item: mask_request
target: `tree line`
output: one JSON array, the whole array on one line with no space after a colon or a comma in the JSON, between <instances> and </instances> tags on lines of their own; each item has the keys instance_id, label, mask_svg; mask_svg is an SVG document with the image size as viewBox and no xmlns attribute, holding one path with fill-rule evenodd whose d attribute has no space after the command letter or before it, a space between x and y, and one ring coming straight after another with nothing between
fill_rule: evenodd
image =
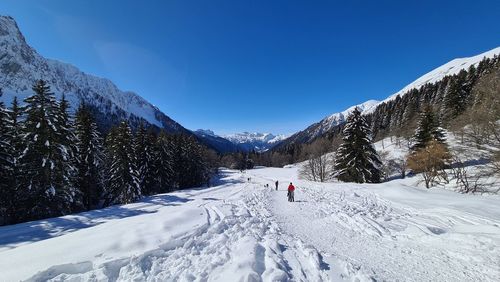
<instances>
[{"instance_id":1,"label":"tree line","mask_svg":"<svg viewBox=\"0 0 500 282\"><path fill-rule=\"evenodd\" d=\"M92 110L84 104L80 105L73 118L69 112L69 103L64 96L58 101L45 81L39 80L31 87L35 94L25 99L22 106L15 96L9 108L0 102L0 225L9 224L52 217L114 205L134 202L144 196L207 184L215 168L213 153L198 143L194 137L181 134L175 135L156 130L141 123L134 133L126 120L111 128L107 134L102 134L99 130Z\"/></svg>"}]
</instances>

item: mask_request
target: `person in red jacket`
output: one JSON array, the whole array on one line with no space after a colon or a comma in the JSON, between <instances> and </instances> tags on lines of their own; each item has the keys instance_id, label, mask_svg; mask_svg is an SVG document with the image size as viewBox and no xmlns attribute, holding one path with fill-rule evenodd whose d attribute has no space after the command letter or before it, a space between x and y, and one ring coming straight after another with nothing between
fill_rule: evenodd
<instances>
[{"instance_id":1,"label":"person in red jacket","mask_svg":"<svg viewBox=\"0 0 500 282\"><path fill-rule=\"evenodd\" d=\"M288 187L288 201L290 202L294 202L294 192L295 188L293 184L290 181L290 185Z\"/></svg>"}]
</instances>

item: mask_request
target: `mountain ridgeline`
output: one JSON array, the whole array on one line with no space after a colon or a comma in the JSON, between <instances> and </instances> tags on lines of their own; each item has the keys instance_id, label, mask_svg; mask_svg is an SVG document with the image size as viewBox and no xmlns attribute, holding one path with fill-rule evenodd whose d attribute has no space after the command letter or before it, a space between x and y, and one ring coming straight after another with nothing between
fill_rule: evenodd
<instances>
[{"instance_id":1,"label":"mountain ridgeline","mask_svg":"<svg viewBox=\"0 0 500 282\"><path fill-rule=\"evenodd\" d=\"M469 110L482 103L481 94L482 88L494 88L496 84L491 82L500 80L500 47L487 52L470 58L456 59L428 73L390 97L381 102L370 101L357 107L370 123L374 139L379 140L388 136L398 136L408 138L412 136L417 125L418 115L425 106L430 106L439 118L441 125L449 129L462 127L468 124L464 114ZM284 140L271 150L271 154L278 156L275 165L279 166L287 163L299 161L305 159L304 149L311 144L325 139L334 144L338 141L345 122L341 119L332 119L332 117L343 117L355 108L351 107L342 114L335 114L320 121ZM487 89L496 93L496 96L500 95L500 89ZM485 102L498 103L499 100ZM274 159L265 156L265 160Z\"/></svg>"},{"instance_id":2,"label":"mountain ridgeline","mask_svg":"<svg viewBox=\"0 0 500 282\"><path fill-rule=\"evenodd\" d=\"M186 129L163 113L157 108L135 93L118 89L110 80L87 74L71 65L54 60L44 58L28 45L17 24L13 18L6 16L0 16L0 72L2 76L0 83L4 93L2 100L9 105L15 95L20 101L32 94L31 87L39 78L48 82L53 92L59 97L64 94L69 102L72 110L76 109L81 102L92 108L98 119L99 126L103 129L107 129L125 119L134 127L143 121L171 133L188 133Z\"/></svg>"}]
</instances>

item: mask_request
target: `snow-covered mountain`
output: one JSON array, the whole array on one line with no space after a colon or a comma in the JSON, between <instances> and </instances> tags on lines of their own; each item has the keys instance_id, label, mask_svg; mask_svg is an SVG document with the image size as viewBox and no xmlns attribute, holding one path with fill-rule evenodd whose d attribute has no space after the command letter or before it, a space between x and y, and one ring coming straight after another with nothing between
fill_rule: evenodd
<instances>
[{"instance_id":1,"label":"snow-covered mountain","mask_svg":"<svg viewBox=\"0 0 500 282\"><path fill-rule=\"evenodd\" d=\"M263 152L268 150L279 144L282 140L286 139L286 135L276 135L269 133L251 133L247 132L231 134L220 136L215 133L211 130L205 129L199 129L193 132L194 134L210 143L214 147L218 148L218 152L232 152L241 151L248 152L254 150L258 152Z\"/></svg>"},{"instance_id":2,"label":"snow-covered mountain","mask_svg":"<svg viewBox=\"0 0 500 282\"><path fill-rule=\"evenodd\" d=\"M245 132L241 133L231 134L223 136L224 138L229 140L235 144L236 144L242 148L246 151L254 150L260 152L266 151L270 149L286 138L286 135L276 135L269 133L254 133Z\"/></svg>"},{"instance_id":3,"label":"snow-covered mountain","mask_svg":"<svg viewBox=\"0 0 500 282\"><path fill-rule=\"evenodd\" d=\"M106 127L122 119L129 119L133 124L143 120L171 132L189 132L157 108L135 93L121 90L109 80L84 73L72 65L43 57L27 44L25 39L13 18L8 16L0 16L0 74L1 72L0 85L4 94L1 99L8 105L15 95L21 100L33 94L31 88L34 82L39 79L46 80L55 94L59 97L64 94L71 104L72 109L76 109L79 103L83 102L94 108L101 126Z\"/></svg>"},{"instance_id":4,"label":"snow-covered mountain","mask_svg":"<svg viewBox=\"0 0 500 282\"><path fill-rule=\"evenodd\" d=\"M355 107L359 108L363 114L369 114L375 111L377 107L384 103L394 99L398 96L406 95L411 89L418 89L428 83L434 83L440 81L446 76L458 74L462 70L466 70L472 65L477 66L483 58L490 58L500 54L500 47L499 47L472 57L460 58L455 59L423 75L400 90L382 101L370 100L358 105L353 106L340 113L335 113L308 127L305 130L297 132L282 142L281 145L285 145L295 143L305 143L314 140L315 138L333 130L335 127L344 123L347 116Z\"/></svg>"}]
</instances>

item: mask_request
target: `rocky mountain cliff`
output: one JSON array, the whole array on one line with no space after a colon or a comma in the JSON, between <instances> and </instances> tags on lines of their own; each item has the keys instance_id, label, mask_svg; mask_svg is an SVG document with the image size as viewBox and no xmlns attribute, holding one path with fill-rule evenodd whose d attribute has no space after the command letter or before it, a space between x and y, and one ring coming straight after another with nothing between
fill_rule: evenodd
<instances>
[{"instance_id":1,"label":"rocky mountain cliff","mask_svg":"<svg viewBox=\"0 0 500 282\"><path fill-rule=\"evenodd\" d=\"M31 88L34 82L39 79L46 80L57 97L65 94L71 105L72 109L76 109L81 101L92 107L97 116L101 128L106 129L123 119L128 119L133 126L143 121L172 133L189 132L183 127L140 96L133 92L121 90L109 80L84 73L72 65L43 57L27 44L25 39L14 19L8 16L0 16L0 85L4 94L2 99L8 106L15 95L21 100L33 94Z\"/></svg>"}]
</instances>

